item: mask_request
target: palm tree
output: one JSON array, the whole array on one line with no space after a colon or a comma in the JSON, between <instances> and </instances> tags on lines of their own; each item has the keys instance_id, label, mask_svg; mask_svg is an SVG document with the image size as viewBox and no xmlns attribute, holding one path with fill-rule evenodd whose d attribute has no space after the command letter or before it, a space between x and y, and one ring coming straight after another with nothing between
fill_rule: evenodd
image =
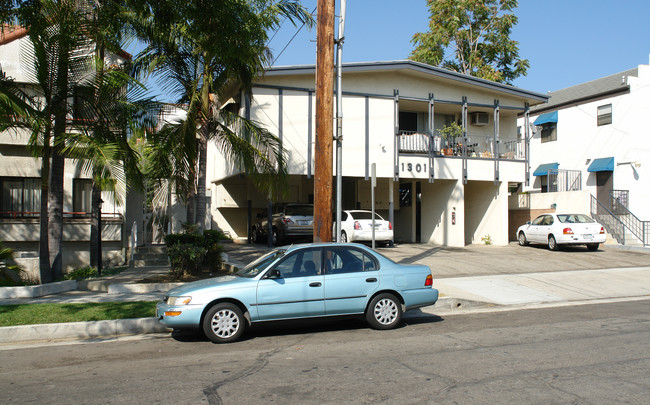
<instances>
[{"instance_id":1,"label":"palm tree","mask_svg":"<svg viewBox=\"0 0 650 405\"><path fill-rule=\"evenodd\" d=\"M3 80L2 92L9 101L5 106L12 111L5 119L5 125L15 130L27 130L31 133L29 144L34 154L41 157L40 265L41 283L49 282L62 277L62 256L61 252L63 209L64 140L70 127L67 119L71 107L68 103L89 65L90 59L80 50L88 46L88 39L83 33L83 27L74 0L41 0L43 1L23 4L16 14L22 25L28 27L32 47L33 61L31 82L37 85L36 94L28 94L22 91L10 81Z\"/></svg>"},{"instance_id":2,"label":"palm tree","mask_svg":"<svg viewBox=\"0 0 650 405\"><path fill-rule=\"evenodd\" d=\"M265 192L277 192L282 188L286 174L285 158L278 138L249 120L221 109L229 85L236 83L249 90L252 82L269 60L270 54L265 45L268 30L278 26L281 18L312 24L312 17L297 1L287 0L274 1L264 0L233 1L202 1L181 3L164 1L152 6L152 14L146 26L140 28L140 34L149 44L138 56L136 68L143 73L156 73L169 90L178 95L178 106L184 106L186 114L184 119L166 125L156 139L155 147L149 154L156 178L173 178L177 190L186 200L188 214L187 220L202 230L204 222L207 156L207 142L213 140L227 158L244 168L253 181ZM170 27L167 31L155 30L163 24Z\"/></svg>"},{"instance_id":3,"label":"palm tree","mask_svg":"<svg viewBox=\"0 0 650 405\"><path fill-rule=\"evenodd\" d=\"M150 112L151 103L145 100L138 104L129 101L129 89L142 91L142 86L117 67L105 69L103 56L106 43L115 50L115 41L106 41L108 35L96 29L97 23L80 0L55 1L46 0L21 10L22 23L28 26L34 57L32 82L37 86L38 96L29 96L7 79L1 80L0 95L0 108L6 109L1 128L31 130L30 145L35 155L41 157L41 193L40 274L42 283L53 281L62 277L61 245L63 212L63 178L65 157L76 158L93 178L93 200L91 254L97 266L100 257L101 201L100 194L102 189L125 190L125 171L130 173L130 184L138 184L137 156L129 146L126 137L126 128L135 123L157 115ZM99 38L100 45L95 45L95 54L87 51L92 48L92 36Z\"/></svg>"}]
</instances>

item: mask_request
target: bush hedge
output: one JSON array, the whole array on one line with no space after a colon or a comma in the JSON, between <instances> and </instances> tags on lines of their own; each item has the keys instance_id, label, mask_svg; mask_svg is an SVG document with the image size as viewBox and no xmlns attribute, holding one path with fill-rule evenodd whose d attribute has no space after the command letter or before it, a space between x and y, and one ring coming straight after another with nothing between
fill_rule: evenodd
<instances>
[{"instance_id":1,"label":"bush hedge","mask_svg":"<svg viewBox=\"0 0 650 405\"><path fill-rule=\"evenodd\" d=\"M219 241L228 239L221 231L211 230L205 230L203 234L191 233L179 233L166 235L165 240L167 247L167 254L170 260L171 266L170 272L174 278L178 278L195 273L201 270L202 266L208 267L211 271L215 272L221 269L222 265L222 259L221 255L224 250Z\"/></svg>"}]
</instances>

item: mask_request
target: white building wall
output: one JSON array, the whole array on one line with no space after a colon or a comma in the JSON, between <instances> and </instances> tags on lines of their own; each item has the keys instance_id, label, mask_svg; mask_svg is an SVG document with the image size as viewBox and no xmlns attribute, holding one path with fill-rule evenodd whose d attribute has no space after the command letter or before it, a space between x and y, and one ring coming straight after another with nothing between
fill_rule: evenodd
<instances>
[{"instance_id":1,"label":"white building wall","mask_svg":"<svg viewBox=\"0 0 650 405\"><path fill-rule=\"evenodd\" d=\"M559 169L580 170L582 174L582 188L596 196L596 174L587 171L590 164L596 158L614 157L613 190L629 190L630 194L629 209L642 220L650 220L650 132L650 126L647 121L650 116L650 65L640 65L638 69L639 77L627 77L627 81L630 85L630 93L589 102L558 110L557 141L541 143L541 126L533 136L530 144L531 156L531 185L524 190L534 191L540 189L540 179L532 176L532 172L541 164L559 162ZM597 127L597 107L612 103L612 124ZM534 122L537 115L531 115L530 122ZM637 162L636 166L625 162ZM518 123L523 126L523 118Z\"/></svg>"}]
</instances>

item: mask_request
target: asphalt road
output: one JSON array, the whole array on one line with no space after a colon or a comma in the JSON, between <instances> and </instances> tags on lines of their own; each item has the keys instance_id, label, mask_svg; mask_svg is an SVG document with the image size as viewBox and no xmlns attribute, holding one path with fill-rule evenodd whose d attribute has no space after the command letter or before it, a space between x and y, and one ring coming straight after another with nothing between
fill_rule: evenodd
<instances>
[{"instance_id":1,"label":"asphalt road","mask_svg":"<svg viewBox=\"0 0 650 405\"><path fill-rule=\"evenodd\" d=\"M403 327L389 331L373 331L357 320L286 324L263 327L250 332L245 340L227 345L215 345L195 334L183 333L172 338L160 336L144 339L23 348L0 351L0 403L102 403L170 403L251 404L256 403L303 404L377 403L396 404L446 403L616 403L647 404L650 389L650 300L569 307L441 316L418 314L410 317Z\"/></svg>"}]
</instances>

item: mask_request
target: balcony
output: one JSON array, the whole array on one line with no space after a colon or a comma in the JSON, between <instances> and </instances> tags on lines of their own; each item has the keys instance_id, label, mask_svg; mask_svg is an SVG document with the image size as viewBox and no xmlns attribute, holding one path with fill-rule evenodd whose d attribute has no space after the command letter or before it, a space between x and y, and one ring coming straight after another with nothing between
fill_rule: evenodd
<instances>
[{"instance_id":1,"label":"balcony","mask_svg":"<svg viewBox=\"0 0 650 405\"><path fill-rule=\"evenodd\" d=\"M495 140L493 136L472 135L467 137L466 144L463 137L449 138L444 138L440 136L431 136L426 133L415 131L409 131L401 130L398 138L400 154L428 154L431 152L434 156L449 157L458 156L456 157L464 156L464 148L467 148L467 157L476 158L492 159L496 157L507 160L525 160L525 144L523 139L507 138L501 138L498 143L498 147L495 148Z\"/></svg>"}]
</instances>

